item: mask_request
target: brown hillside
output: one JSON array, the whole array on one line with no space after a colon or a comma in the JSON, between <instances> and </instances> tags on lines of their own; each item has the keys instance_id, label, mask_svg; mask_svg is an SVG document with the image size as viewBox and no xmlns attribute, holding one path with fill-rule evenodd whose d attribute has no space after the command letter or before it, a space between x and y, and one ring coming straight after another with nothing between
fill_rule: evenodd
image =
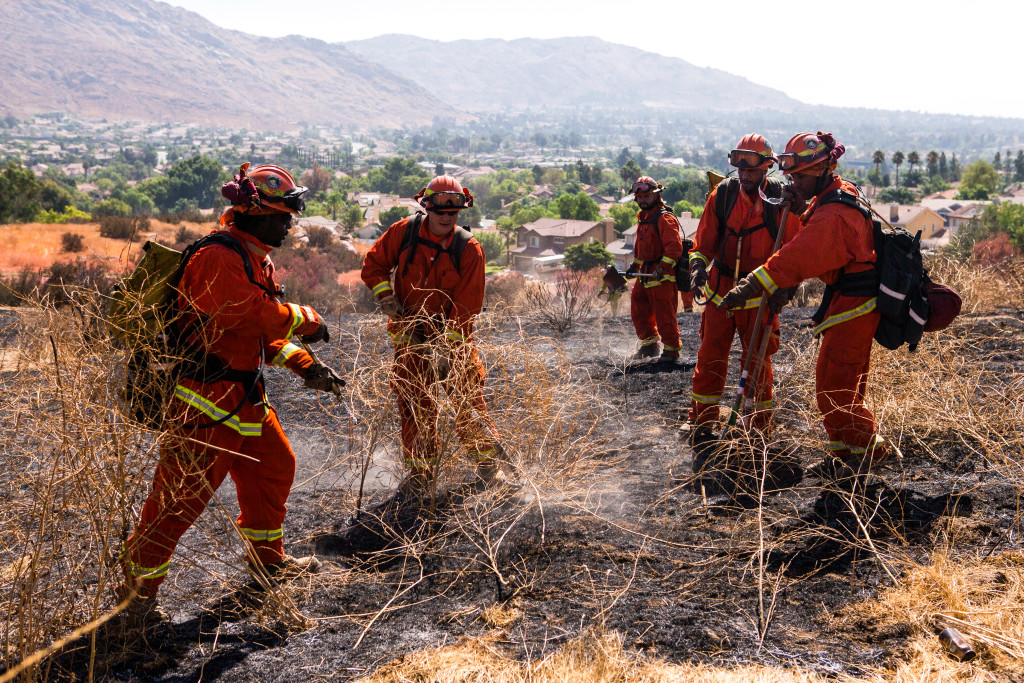
<instances>
[{"instance_id":1,"label":"brown hillside","mask_svg":"<svg viewBox=\"0 0 1024 683\"><path fill-rule=\"evenodd\" d=\"M409 81L341 46L296 36L275 39L256 37L216 26L194 13L151 0L96 0L5 0L0 17L0 41L8 58L0 85L0 109L26 114L58 110L86 116L157 121L194 121L271 131L298 121L359 127L374 125L399 126L429 123L436 116L453 116L455 111ZM419 103L414 109L404 105L412 97Z\"/></svg>"}]
</instances>

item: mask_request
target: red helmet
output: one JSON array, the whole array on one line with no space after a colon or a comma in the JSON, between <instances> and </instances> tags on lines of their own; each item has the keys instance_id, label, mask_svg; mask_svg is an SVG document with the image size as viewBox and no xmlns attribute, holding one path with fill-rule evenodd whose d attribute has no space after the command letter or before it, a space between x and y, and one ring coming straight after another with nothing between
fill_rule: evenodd
<instances>
[{"instance_id":1,"label":"red helmet","mask_svg":"<svg viewBox=\"0 0 1024 683\"><path fill-rule=\"evenodd\" d=\"M778 155L779 168L787 175L802 172L817 165L821 162L830 160L834 142L830 143L819 135L805 132L796 135L787 142L785 153Z\"/></svg>"},{"instance_id":2,"label":"red helmet","mask_svg":"<svg viewBox=\"0 0 1024 683\"><path fill-rule=\"evenodd\" d=\"M474 200L470 191L462 186L453 176L447 175L437 176L413 198L429 211L444 213L456 212L473 206Z\"/></svg>"},{"instance_id":3,"label":"red helmet","mask_svg":"<svg viewBox=\"0 0 1024 683\"><path fill-rule=\"evenodd\" d=\"M308 191L306 187L296 185L293 177L282 168L272 165L261 165L249 171L250 164L246 162L240 166L239 173L234 175L234 180L222 186L221 192L232 204L231 211L253 215L273 213L286 213L297 214L304 209L303 195Z\"/></svg>"},{"instance_id":4,"label":"red helmet","mask_svg":"<svg viewBox=\"0 0 1024 683\"><path fill-rule=\"evenodd\" d=\"M743 137L729 155L729 163L735 167L768 170L777 160L773 153L772 147L764 137L753 132Z\"/></svg>"},{"instance_id":5,"label":"red helmet","mask_svg":"<svg viewBox=\"0 0 1024 683\"><path fill-rule=\"evenodd\" d=\"M630 190L630 194L635 194L638 192L646 192L650 191L656 194L661 193L663 189L662 185L649 176L641 176L635 181Z\"/></svg>"}]
</instances>

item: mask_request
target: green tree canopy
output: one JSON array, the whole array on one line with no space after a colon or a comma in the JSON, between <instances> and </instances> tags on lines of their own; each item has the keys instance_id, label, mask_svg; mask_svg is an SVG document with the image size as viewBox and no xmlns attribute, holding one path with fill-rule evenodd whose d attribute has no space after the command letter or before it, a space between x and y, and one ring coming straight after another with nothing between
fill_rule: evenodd
<instances>
[{"instance_id":1,"label":"green tree canopy","mask_svg":"<svg viewBox=\"0 0 1024 683\"><path fill-rule=\"evenodd\" d=\"M351 203L345 207L341 214L340 221L345 228L350 231L354 230L362 226L364 219L363 211L357 203Z\"/></svg>"},{"instance_id":2,"label":"green tree canopy","mask_svg":"<svg viewBox=\"0 0 1024 683\"><path fill-rule=\"evenodd\" d=\"M378 219L381 226L385 230L398 221L409 216L409 211L405 206L399 205L390 208L380 213Z\"/></svg>"},{"instance_id":3,"label":"green tree canopy","mask_svg":"<svg viewBox=\"0 0 1024 683\"><path fill-rule=\"evenodd\" d=\"M415 159L402 157L392 157L387 159L382 167L370 170L367 175L367 186L371 191L408 196L412 196L430 181L430 175L418 165Z\"/></svg>"},{"instance_id":4,"label":"green tree canopy","mask_svg":"<svg viewBox=\"0 0 1024 683\"><path fill-rule=\"evenodd\" d=\"M613 256L606 248L604 242L595 241L571 246L565 250L563 262L568 269L575 271L586 271L600 267L605 267L613 261Z\"/></svg>"},{"instance_id":5,"label":"green tree canopy","mask_svg":"<svg viewBox=\"0 0 1024 683\"><path fill-rule=\"evenodd\" d=\"M632 201L626 204L615 204L609 210L609 216L613 218L614 222L614 229L619 236L637 222L637 214L639 207L636 203Z\"/></svg>"},{"instance_id":6,"label":"green tree canopy","mask_svg":"<svg viewBox=\"0 0 1024 683\"><path fill-rule=\"evenodd\" d=\"M20 164L9 161L0 176L0 223L21 222L32 222L41 211L42 187L31 170L23 168Z\"/></svg>"},{"instance_id":7,"label":"green tree canopy","mask_svg":"<svg viewBox=\"0 0 1024 683\"><path fill-rule=\"evenodd\" d=\"M492 261L501 257L505 249L505 240L501 235L495 232L478 232L473 235L481 245L484 251L486 261Z\"/></svg>"},{"instance_id":8,"label":"green tree canopy","mask_svg":"<svg viewBox=\"0 0 1024 683\"><path fill-rule=\"evenodd\" d=\"M987 162L980 160L969 165L963 170L958 198L965 199L977 199L982 200L987 199L995 194L999 180L998 174L995 168Z\"/></svg>"}]
</instances>

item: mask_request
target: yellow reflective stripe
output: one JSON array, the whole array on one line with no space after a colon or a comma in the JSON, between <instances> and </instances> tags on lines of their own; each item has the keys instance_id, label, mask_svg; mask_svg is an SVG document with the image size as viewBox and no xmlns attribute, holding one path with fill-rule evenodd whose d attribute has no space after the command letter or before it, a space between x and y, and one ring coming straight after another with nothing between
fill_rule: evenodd
<instances>
[{"instance_id":1,"label":"yellow reflective stripe","mask_svg":"<svg viewBox=\"0 0 1024 683\"><path fill-rule=\"evenodd\" d=\"M768 399L768 400L756 402L755 405L755 410L765 410L771 408L773 404L773 399Z\"/></svg>"},{"instance_id":2,"label":"yellow reflective stripe","mask_svg":"<svg viewBox=\"0 0 1024 683\"><path fill-rule=\"evenodd\" d=\"M389 291L393 291L391 285L389 281L383 281L376 286L372 288L372 292L375 296L379 296L382 292Z\"/></svg>"},{"instance_id":3,"label":"yellow reflective stripe","mask_svg":"<svg viewBox=\"0 0 1024 683\"><path fill-rule=\"evenodd\" d=\"M770 276L762 265L753 271L752 275L760 282L762 286L769 294L773 294L778 288L778 286Z\"/></svg>"},{"instance_id":4,"label":"yellow reflective stripe","mask_svg":"<svg viewBox=\"0 0 1024 683\"><path fill-rule=\"evenodd\" d=\"M221 409L215 404L196 393L178 384L175 388L174 397L197 409L215 420L220 420L226 417L229 413ZM233 429L243 436L260 436L262 432L262 423L247 423L241 422L237 414L225 420L222 424Z\"/></svg>"},{"instance_id":5,"label":"yellow reflective stripe","mask_svg":"<svg viewBox=\"0 0 1024 683\"><path fill-rule=\"evenodd\" d=\"M676 351L680 350L681 347L668 345L669 344L664 344L663 349L666 351Z\"/></svg>"},{"instance_id":6,"label":"yellow reflective stripe","mask_svg":"<svg viewBox=\"0 0 1024 683\"><path fill-rule=\"evenodd\" d=\"M469 453L470 457L477 461L484 460L492 457L496 452L496 448L493 447L485 451L476 452L470 451Z\"/></svg>"},{"instance_id":7,"label":"yellow reflective stripe","mask_svg":"<svg viewBox=\"0 0 1024 683\"><path fill-rule=\"evenodd\" d=\"M866 452L866 448L860 447L848 446L848 450L855 455L862 455Z\"/></svg>"},{"instance_id":8,"label":"yellow reflective stripe","mask_svg":"<svg viewBox=\"0 0 1024 683\"><path fill-rule=\"evenodd\" d=\"M691 252L689 255L689 263L693 264L692 263L696 260L703 262L705 266L710 266L710 260L706 256L699 252Z\"/></svg>"},{"instance_id":9,"label":"yellow reflective stripe","mask_svg":"<svg viewBox=\"0 0 1024 683\"><path fill-rule=\"evenodd\" d=\"M843 442L839 441L829 441L828 446L829 450L835 451L840 450L845 450L849 447Z\"/></svg>"},{"instance_id":10,"label":"yellow reflective stripe","mask_svg":"<svg viewBox=\"0 0 1024 683\"><path fill-rule=\"evenodd\" d=\"M708 300L707 305L712 305L717 306L722 304L723 299L722 295L714 294L710 286L706 284L704 290L704 295ZM732 310L744 310L756 308L760 306L762 296L758 296L747 300L744 305Z\"/></svg>"},{"instance_id":11,"label":"yellow reflective stripe","mask_svg":"<svg viewBox=\"0 0 1024 683\"><path fill-rule=\"evenodd\" d=\"M411 342L411 333L396 333L389 331L388 332L391 337L393 342L396 346L400 346Z\"/></svg>"},{"instance_id":12,"label":"yellow reflective stripe","mask_svg":"<svg viewBox=\"0 0 1024 683\"><path fill-rule=\"evenodd\" d=\"M872 298L856 308L830 316L813 330L813 336L818 336L824 331L834 326L867 314L875 310L877 301L877 298Z\"/></svg>"},{"instance_id":13,"label":"yellow reflective stripe","mask_svg":"<svg viewBox=\"0 0 1024 683\"><path fill-rule=\"evenodd\" d=\"M408 467L417 468L430 468L435 466L437 462L437 458L431 459L429 460L425 459L405 458L405 462Z\"/></svg>"},{"instance_id":14,"label":"yellow reflective stripe","mask_svg":"<svg viewBox=\"0 0 1024 683\"><path fill-rule=\"evenodd\" d=\"M274 358L271 363L272 366L284 367L287 360L300 351L300 348L296 345L289 342L285 344Z\"/></svg>"},{"instance_id":15,"label":"yellow reflective stripe","mask_svg":"<svg viewBox=\"0 0 1024 683\"><path fill-rule=\"evenodd\" d=\"M661 260L666 263L673 267L676 265L677 261L665 255L666 256L663 256Z\"/></svg>"},{"instance_id":16,"label":"yellow reflective stripe","mask_svg":"<svg viewBox=\"0 0 1024 683\"><path fill-rule=\"evenodd\" d=\"M634 257L632 262L635 264L642 264L643 262L643 261L635 257Z\"/></svg>"},{"instance_id":17,"label":"yellow reflective stripe","mask_svg":"<svg viewBox=\"0 0 1024 683\"><path fill-rule=\"evenodd\" d=\"M290 337L294 335L296 330L303 326L305 322L305 318L301 306L289 303L287 305L292 317L292 322L285 337Z\"/></svg>"},{"instance_id":18,"label":"yellow reflective stripe","mask_svg":"<svg viewBox=\"0 0 1024 683\"><path fill-rule=\"evenodd\" d=\"M283 538L283 528L269 530L242 528L241 531L244 537L252 541L273 541Z\"/></svg>"},{"instance_id":19,"label":"yellow reflective stripe","mask_svg":"<svg viewBox=\"0 0 1024 683\"><path fill-rule=\"evenodd\" d=\"M721 398L721 394L717 395L700 395L692 392L691 396L693 401L703 404L718 404Z\"/></svg>"},{"instance_id":20,"label":"yellow reflective stripe","mask_svg":"<svg viewBox=\"0 0 1024 683\"><path fill-rule=\"evenodd\" d=\"M657 344L660 341L660 337L657 335L650 337L641 341L641 346L648 346Z\"/></svg>"},{"instance_id":21,"label":"yellow reflective stripe","mask_svg":"<svg viewBox=\"0 0 1024 683\"><path fill-rule=\"evenodd\" d=\"M157 567L143 567L133 562L126 557L122 559L126 568L134 577L141 578L158 578L164 576L169 572L170 560Z\"/></svg>"},{"instance_id":22,"label":"yellow reflective stripe","mask_svg":"<svg viewBox=\"0 0 1024 683\"><path fill-rule=\"evenodd\" d=\"M458 342L465 342L465 338L462 334L455 330L448 328L445 332L445 337L450 340Z\"/></svg>"}]
</instances>

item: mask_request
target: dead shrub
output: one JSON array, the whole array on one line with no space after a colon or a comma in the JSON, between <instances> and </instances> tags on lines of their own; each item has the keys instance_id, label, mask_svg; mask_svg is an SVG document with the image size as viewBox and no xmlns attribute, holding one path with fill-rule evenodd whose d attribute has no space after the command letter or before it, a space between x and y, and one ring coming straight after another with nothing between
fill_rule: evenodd
<instances>
[{"instance_id":1,"label":"dead shrub","mask_svg":"<svg viewBox=\"0 0 1024 683\"><path fill-rule=\"evenodd\" d=\"M486 280L485 297L485 305L488 309L518 311L522 310L526 300L527 281L523 273L516 271L506 271L492 276Z\"/></svg>"},{"instance_id":2,"label":"dead shrub","mask_svg":"<svg viewBox=\"0 0 1024 683\"><path fill-rule=\"evenodd\" d=\"M335 241L333 232L329 229L321 226L312 225L305 228L308 246L314 248L324 250L329 248Z\"/></svg>"},{"instance_id":3,"label":"dead shrub","mask_svg":"<svg viewBox=\"0 0 1024 683\"><path fill-rule=\"evenodd\" d=\"M558 272L554 283L532 282L526 287L525 296L528 308L537 319L549 327L558 335L566 333L578 323L590 316L599 290L594 272L563 270Z\"/></svg>"},{"instance_id":4,"label":"dead shrub","mask_svg":"<svg viewBox=\"0 0 1024 683\"><path fill-rule=\"evenodd\" d=\"M76 233L66 232L61 235L61 252L77 253L83 251L84 245L83 236Z\"/></svg>"},{"instance_id":5,"label":"dead shrub","mask_svg":"<svg viewBox=\"0 0 1024 683\"><path fill-rule=\"evenodd\" d=\"M114 239L137 240L142 232L147 231L150 225L150 220L148 216L133 216L129 217L113 216L101 216L99 221L100 225L99 230L100 236Z\"/></svg>"}]
</instances>

